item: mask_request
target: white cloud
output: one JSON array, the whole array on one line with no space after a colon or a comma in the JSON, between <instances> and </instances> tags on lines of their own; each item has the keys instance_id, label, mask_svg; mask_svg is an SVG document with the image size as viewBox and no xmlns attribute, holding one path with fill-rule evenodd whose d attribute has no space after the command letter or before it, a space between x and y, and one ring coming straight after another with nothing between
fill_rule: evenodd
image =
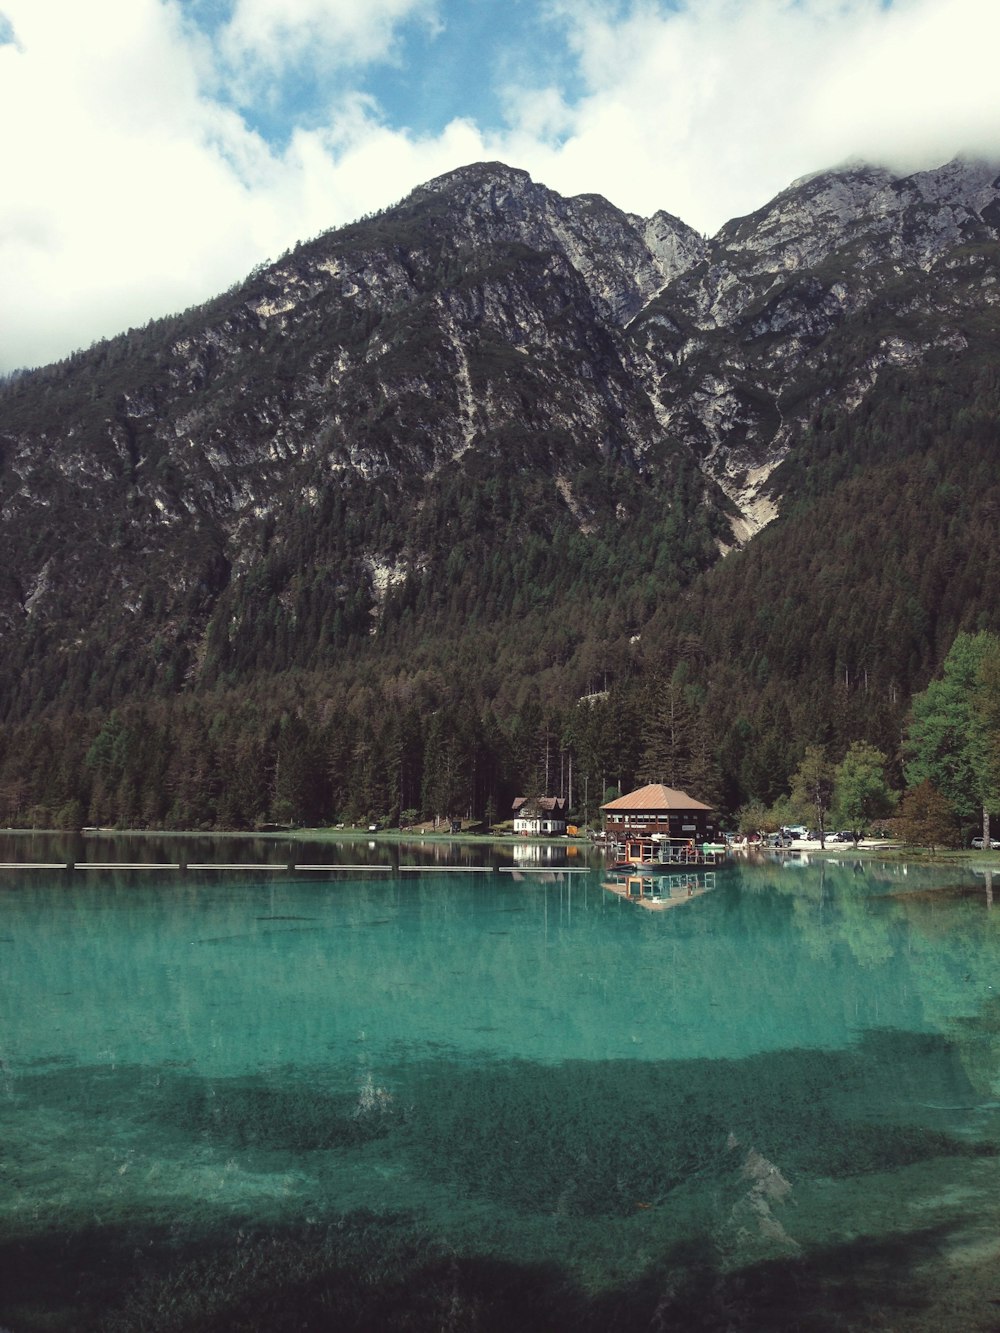
<instances>
[{"instance_id":1,"label":"white cloud","mask_svg":"<svg viewBox=\"0 0 1000 1333\"><path fill-rule=\"evenodd\" d=\"M674 10L637 2L624 19L606 19L606 5L564 1L554 6L577 53L585 87L573 106L573 131L549 145L523 145L523 154L553 187L572 192L598 188L620 206L647 213L663 206L708 232L763 203L798 176L850 159L867 158L908 169L931 166L961 151L1000 157L1000 83L993 68L1000 35L1000 7L992 0L898 0L888 9L878 0L691 0ZM533 104L525 126L533 130L537 115Z\"/></svg>"},{"instance_id":2,"label":"white cloud","mask_svg":"<svg viewBox=\"0 0 1000 1333\"><path fill-rule=\"evenodd\" d=\"M328 67L356 65L392 57L399 25L410 18L432 23L438 0L236 0L230 21L222 31L220 41L222 54L244 78L256 71L258 75L277 72L304 62Z\"/></svg>"},{"instance_id":3,"label":"white cloud","mask_svg":"<svg viewBox=\"0 0 1000 1333\"><path fill-rule=\"evenodd\" d=\"M832 151L855 155L872 154L902 166L922 165L962 150L995 158L1000 152L1000 81L997 77L995 53L1000 45L1000 8L988 0L917 0L890 11L876 11L866 22L851 60L842 42L839 59L826 60L822 79L810 101L811 120L806 129L807 142L830 143Z\"/></svg>"},{"instance_id":4,"label":"white cloud","mask_svg":"<svg viewBox=\"0 0 1000 1333\"><path fill-rule=\"evenodd\" d=\"M798 175L863 156L908 169L934 165L962 150L1000 157L1000 83L991 67L1000 39L1000 7L987 0L796 0L691 0L672 7L641 0L610 8L604 0L535 0L552 14L552 48L567 41L580 81L507 89L508 129L491 133L462 118L423 138L391 125L345 67L392 56L405 26L447 19L448 0L240 0L213 43L191 26L182 0L0 0L0 42L11 29L16 40L0 46L0 113L7 128L0 214L0 370L49 360L118 330L207 298L296 241L395 201L421 181L473 160L500 157L564 193L599 191L621 207L647 214L664 207L705 231L761 205ZM232 106L275 87L303 59L339 69L323 87L325 99L280 147L267 143ZM219 95L240 64L253 75L238 94Z\"/></svg>"},{"instance_id":5,"label":"white cloud","mask_svg":"<svg viewBox=\"0 0 1000 1333\"><path fill-rule=\"evenodd\" d=\"M8 0L6 7L18 44L0 47L0 114L5 125L19 127L6 135L4 199L0 203L0 268L4 301L0 340L0 365L37 360L154 313L156 300L170 308L191 287L190 278L210 273L224 238L212 234L220 213L232 213L241 192L226 154L247 155L246 135L229 114L199 101L194 70L172 10L149 0L131 0L84 7L67 0Z\"/></svg>"},{"instance_id":6,"label":"white cloud","mask_svg":"<svg viewBox=\"0 0 1000 1333\"><path fill-rule=\"evenodd\" d=\"M300 234L313 235L330 225L330 201L335 201L340 222L395 202L416 186L456 166L481 159L487 152L485 140L470 122L455 120L438 135L419 140L372 120L369 108L361 100L352 105L350 114L340 116L329 129L297 132L282 163L287 185L298 190L302 212L313 224Z\"/></svg>"},{"instance_id":7,"label":"white cloud","mask_svg":"<svg viewBox=\"0 0 1000 1333\"><path fill-rule=\"evenodd\" d=\"M479 155L476 133L458 125L426 145L386 129L364 99L346 97L323 131L296 132L282 152L273 150L232 111L203 92L211 67L203 40L184 26L178 7L155 0L104 0L86 7L73 0L0 0L17 42L0 46L0 117L18 131L6 135L4 192L0 200L0 370L52 360L98 338L207 298L294 242L394 199L425 177L453 165L456 154Z\"/></svg>"}]
</instances>

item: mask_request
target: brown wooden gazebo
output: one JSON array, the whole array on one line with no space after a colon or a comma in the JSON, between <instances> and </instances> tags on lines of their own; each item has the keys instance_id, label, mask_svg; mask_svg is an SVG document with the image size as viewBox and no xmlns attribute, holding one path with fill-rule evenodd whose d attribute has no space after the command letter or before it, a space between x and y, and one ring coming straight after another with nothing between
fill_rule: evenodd
<instances>
[{"instance_id":1,"label":"brown wooden gazebo","mask_svg":"<svg viewBox=\"0 0 1000 1333\"><path fill-rule=\"evenodd\" d=\"M681 791L661 784L649 784L602 806L606 834L620 841L638 838L651 838L654 834L676 843L691 842L701 844L714 842L717 835L715 813L711 807Z\"/></svg>"}]
</instances>

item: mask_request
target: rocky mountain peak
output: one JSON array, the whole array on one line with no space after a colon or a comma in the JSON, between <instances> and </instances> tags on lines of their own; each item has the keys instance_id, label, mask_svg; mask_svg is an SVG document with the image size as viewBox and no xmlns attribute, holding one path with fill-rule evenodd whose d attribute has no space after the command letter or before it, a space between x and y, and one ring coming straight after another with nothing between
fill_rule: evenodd
<instances>
[{"instance_id":1,"label":"rocky mountain peak","mask_svg":"<svg viewBox=\"0 0 1000 1333\"><path fill-rule=\"evenodd\" d=\"M893 180L889 171L863 166L840 171L819 173L800 179L762 208L749 215L726 223L714 239L714 249L739 257L745 267L758 271L779 271L816 263L834 248L841 246L860 221L870 217L872 200Z\"/></svg>"},{"instance_id":2,"label":"rocky mountain peak","mask_svg":"<svg viewBox=\"0 0 1000 1333\"><path fill-rule=\"evenodd\" d=\"M685 266L637 316L631 331L652 387L652 398L661 428L685 439L740 510L736 531L745 539L778 512L770 478L795 442L803 437L818 400L839 397L853 409L865 399L885 365L915 365L934 353L965 345L960 303L921 286L917 275L930 272L940 260L952 266L978 262L962 250L972 243L994 244L1000 235L1000 197L996 166L957 160L938 169L900 178L883 168L863 164L804 177L754 213L726 224L691 265ZM852 366L836 346L865 311L879 306L908 312ZM927 302L926 322L914 317ZM992 301L989 286L976 299Z\"/></svg>"},{"instance_id":3,"label":"rocky mountain peak","mask_svg":"<svg viewBox=\"0 0 1000 1333\"><path fill-rule=\"evenodd\" d=\"M503 189L526 191L545 190L545 186L536 186L528 172L497 160L467 164L444 173L417 187L407 196L407 200L417 200L429 195L446 194L452 199L468 198Z\"/></svg>"},{"instance_id":4,"label":"rocky mountain peak","mask_svg":"<svg viewBox=\"0 0 1000 1333\"><path fill-rule=\"evenodd\" d=\"M599 314L616 326L628 322L656 290L702 257L706 245L694 230L672 215L662 211L649 220L624 213L602 196L591 193L566 198L532 180L527 172L496 162L473 164L445 174L414 191L401 206L418 206L433 199L437 206L444 204L460 224L453 234L470 247L485 239L526 245L540 253L557 254L579 272L593 294Z\"/></svg>"},{"instance_id":5,"label":"rocky mountain peak","mask_svg":"<svg viewBox=\"0 0 1000 1333\"><path fill-rule=\"evenodd\" d=\"M898 178L886 169L862 165L814 174L796 181L761 210L726 224L714 239L715 249L738 258L743 267L759 274L819 265L834 254L849 255L853 247L855 263L870 265L881 258L926 264L937 253L987 224L998 201L997 166L957 159L937 169Z\"/></svg>"},{"instance_id":6,"label":"rocky mountain peak","mask_svg":"<svg viewBox=\"0 0 1000 1333\"><path fill-rule=\"evenodd\" d=\"M398 586L422 607L488 568L498 617L514 608L511 554L534 542L571 582L631 577L676 590L780 513L786 460L808 458L820 417L858 413L888 372L911 373L990 346L1000 314L1000 177L990 165L958 162L906 177L862 164L805 178L708 241L665 210L643 219L592 193L567 198L502 163L473 163L421 186L395 207L307 242L207 305L115 339L0 390L0 615L14 675L47 625L60 653L106 636L143 660L152 679L168 659L176 676L242 660L240 638L264 603L278 642L295 641L295 625L322 623L327 646L379 626Z\"/></svg>"}]
</instances>

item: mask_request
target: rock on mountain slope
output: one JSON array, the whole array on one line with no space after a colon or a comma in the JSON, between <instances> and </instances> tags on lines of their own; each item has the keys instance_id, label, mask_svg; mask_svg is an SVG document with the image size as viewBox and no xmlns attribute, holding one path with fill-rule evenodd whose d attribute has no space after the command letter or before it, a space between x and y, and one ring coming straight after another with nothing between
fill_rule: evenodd
<instances>
[{"instance_id":1,"label":"rock on mountain slope","mask_svg":"<svg viewBox=\"0 0 1000 1333\"><path fill-rule=\"evenodd\" d=\"M629 333L663 428L688 443L742 511L736 532L745 537L774 515L780 497L766 487L773 469L806 434L811 417L824 402L850 411L866 395L883 365L917 366L932 354L960 354L970 344L966 326L983 308L995 310L999 292L991 248L1000 236L1000 178L996 166L958 162L900 180L870 166L824 173L799 181L758 212L725 224L702 258L668 283L631 323Z\"/></svg>"},{"instance_id":2,"label":"rock on mountain slope","mask_svg":"<svg viewBox=\"0 0 1000 1333\"><path fill-rule=\"evenodd\" d=\"M593 195L567 199L496 162L465 167L419 188L398 206L302 245L214 301L19 378L0 395L0 614L9 712L22 713L41 700L90 695L198 680L208 660L258 670L265 660L242 651L262 616L271 619L269 669L288 663L303 638L366 633L390 589L455 578L447 553L472 550L486 562L529 538L544 543L563 535L583 578L587 543L603 542L609 580L658 578L686 552L680 585L721 550L747 539L778 510L773 469L804 442L820 408L851 412L887 365L919 367L930 356L959 356L995 331L1000 178L994 168L963 162L901 180L865 166L808 178L707 242L667 212L642 220ZM513 613L512 592L495 595L498 615Z\"/></svg>"}]
</instances>

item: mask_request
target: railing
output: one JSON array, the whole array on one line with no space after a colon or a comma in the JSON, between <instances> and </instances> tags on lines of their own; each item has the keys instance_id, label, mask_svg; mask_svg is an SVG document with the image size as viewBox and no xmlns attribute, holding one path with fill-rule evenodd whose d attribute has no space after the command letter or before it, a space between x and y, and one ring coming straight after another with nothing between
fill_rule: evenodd
<instances>
[{"instance_id":1,"label":"railing","mask_svg":"<svg viewBox=\"0 0 1000 1333\"><path fill-rule=\"evenodd\" d=\"M674 843L658 840L634 837L622 839L615 838L606 844L606 851L618 859L627 860L638 866L674 865L693 866L715 865L722 864L727 856L726 848L711 844L691 845L690 840Z\"/></svg>"},{"instance_id":2,"label":"railing","mask_svg":"<svg viewBox=\"0 0 1000 1333\"><path fill-rule=\"evenodd\" d=\"M676 864L691 865L720 864L725 858L726 852L704 846L691 848L686 846L661 845L658 859L660 864Z\"/></svg>"}]
</instances>

